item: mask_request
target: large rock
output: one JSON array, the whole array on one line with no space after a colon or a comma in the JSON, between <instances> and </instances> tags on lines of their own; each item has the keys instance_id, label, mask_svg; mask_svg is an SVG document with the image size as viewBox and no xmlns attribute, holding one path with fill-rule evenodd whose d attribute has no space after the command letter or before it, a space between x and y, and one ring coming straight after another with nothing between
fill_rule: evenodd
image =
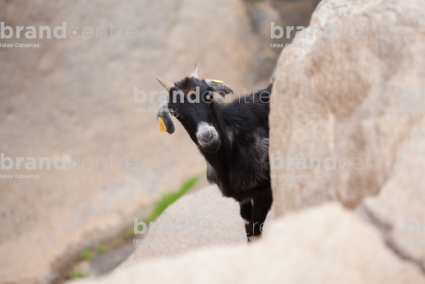
<instances>
[{"instance_id":1,"label":"large rock","mask_svg":"<svg viewBox=\"0 0 425 284\"><path fill-rule=\"evenodd\" d=\"M105 279L80 281L79 284L111 284L121 283L125 284L146 283L322 283L326 284L335 283L360 284L371 283L425 283L425 279L419 269L413 265L400 259L390 251L386 247L376 230L348 210L337 204L331 204L273 221L267 234L259 241L249 245L225 246L206 248L177 257L143 261L132 266L120 269Z\"/></svg>"},{"instance_id":2,"label":"large rock","mask_svg":"<svg viewBox=\"0 0 425 284\"><path fill-rule=\"evenodd\" d=\"M243 4L240 0L198 1L194 0L136 1L130 4L119 1L101 1L53 2L39 0L35 1L2 1L0 5L0 20L7 26L36 26L49 25L52 29L66 21L68 31L73 27L99 29L98 39L72 39L71 34L65 39L25 39L22 32L21 39L2 40L2 44L31 43L39 44L40 48L0 48L1 71L0 76L0 111L3 115L0 124L1 153L8 157L35 157L48 157L52 160L67 153L68 170L25 170L22 165L20 170L1 171L1 174L38 174L40 179L0 179L0 278L2 283L44 283L54 279L59 268L73 255L84 247L111 236L133 222L140 209L152 203L166 191L177 189L183 179L205 172L205 162L183 128L177 123L174 136L159 133L154 111L159 105L157 94L152 103L134 103L134 87L146 91L164 91L156 79L157 75L166 80L177 81L188 75L193 70L195 61L199 64L201 77L220 79L230 83L235 90L250 89L253 69L247 46L251 46L249 24ZM105 158L107 163L100 159L98 169L82 170L81 163L84 158ZM128 39L124 33L130 25L138 30L136 39ZM132 170L125 167L128 157L137 160L137 168ZM125 27L119 39L116 27ZM107 27L107 40L103 35L103 29L98 27ZM134 108L145 108L146 112L134 112ZM111 39L111 24L115 28Z\"/></svg>"},{"instance_id":3,"label":"large rock","mask_svg":"<svg viewBox=\"0 0 425 284\"><path fill-rule=\"evenodd\" d=\"M401 258L410 260L424 270L425 252L424 230L425 211L423 207L425 196L423 192L423 170L425 165L424 120L424 101L419 98L420 93L425 91L424 75L425 55L425 2L395 0L377 1L335 1L327 0L321 2L312 17L310 28L315 25L322 33L328 29L328 37L318 37L318 32L312 37L296 38L293 46L289 46L282 52L278 65L271 103L270 126L270 155L283 159L282 169L272 169L274 195L277 215L281 215L331 201L338 201L348 208L355 209L363 217L371 222L381 232L388 247ZM321 169L316 162L310 168L309 157L320 157ZM325 167L325 159L334 155L336 163L333 169L330 161ZM339 28L336 36L330 37L332 24ZM279 162L272 159L271 163L279 167ZM292 164L287 163L287 158L294 158ZM307 167L303 169L303 158Z\"/></svg>"},{"instance_id":4,"label":"large rock","mask_svg":"<svg viewBox=\"0 0 425 284\"><path fill-rule=\"evenodd\" d=\"M198 248L206 246L247 243L247 239L244 222L239 213L239 205L235 200L223 197L217 186L213 185L183 197L167 208L164 212L145 232L141 231L141 234L135 235L135 241L140 243L136 251L123 265L124 266L150 258L172 256L179 255Z\"/></svg>"}]
</instances>

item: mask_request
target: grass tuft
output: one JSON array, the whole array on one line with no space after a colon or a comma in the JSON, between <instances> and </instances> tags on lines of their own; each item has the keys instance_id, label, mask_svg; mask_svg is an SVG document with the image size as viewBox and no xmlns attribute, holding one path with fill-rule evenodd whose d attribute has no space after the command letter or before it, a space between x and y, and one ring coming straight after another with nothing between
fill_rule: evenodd
<instances>
[{"instance_id":1,"label":"grass tuft","mask_svg":"<svg viewBox=\"0 0 425 284\"><path fill-rule=\"evenodd\" d=\"M69 275L69 278L74 279L79 278L83 278L87 276L83 273L79 271L73 270L72 270Z\"/></svg>"},{"instance_id":2,"label":"grass tuft","mask_svg":"<svg viewBox=\"0 0 425 284\"><path fill-rule=\"evenodd\" d=\"M145 224L148 224L153 221L160 216L167 207L176 201L185 194L188 190L194 186L201 176L202 175L198 175L183 182L183 183L178 191L170 193L165 194L154 206L154 207L149 215L144 221Z\"/></svg>"},{"instance_id":3,"label":"grass tuft","mask_svg":"<svg viewBox=\"0 0 425 284\"><path fill-rule=\"evenodd\" d=\"M91 253L89 252L91 251L86 250L82 250L84 251L81 251L80 255L81 259L86 260L91 259L92 257Z\"/></svg>"},{"instance_id":4,"label":"grass tuft","mask_svg":"<svg viewBox=\"0 0 425 284\"><path fill-rule=\"evenodd\" d=\"M165 194L155 205L153 209L150 214L144 221L147 225L149 222L153 221L162 214L165 209L170 205L176 201L182 196L199 180L200 176L196 176L194 177L189 179L183 182L183 183L178 191L170 193Z\"/></svg>"},{"instance_id":5,"label":"grass tuft","mask_svg":"<svg viewBox=\"0 0 425 284\"><path fill-rule=\"evenodd\" d=\"M96 249L96 250L98 254L102 254L106 252L106 247L102 245L98 245Z\"/></svg>"}]
</instances>

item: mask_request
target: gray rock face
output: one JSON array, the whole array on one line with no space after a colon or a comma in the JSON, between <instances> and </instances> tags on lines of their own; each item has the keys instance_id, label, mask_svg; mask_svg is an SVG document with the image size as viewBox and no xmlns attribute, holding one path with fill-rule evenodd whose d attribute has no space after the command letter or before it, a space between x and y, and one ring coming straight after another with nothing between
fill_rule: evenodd
<instances>
[{"instance_id":1,"label":"gray rock face","mask_svg":"<svg viewBox=\"0 0 425 284\"><path fill-rule=\"evenodd\" d=\"M49 26L53 28L66 21L68 39L25 39L22 34L21 39L2 40L2 43L37 43L40 48L0 48L0 59L2 70L0 74L0 128L1 152L7 157L34 157L37 161L37 170L16 169L4 170L1 174L39 175L39 179L0 179L0 282L10 283L47 282L55 277L54 272L74 254L96 241L113 235L125 226L131 224L141 208L152 203L166 191L175 190L183 180L206 171L205 162L183 128L177 122L174 136L159 133L155 113L160 104L158 99L163 88L155 79L158 75L169 81L176 81L188 76L196 61L200 68L200 77L218 79L231 83L235 90L250 89L251 61L249 54L250 39L249 22L240 0L219 0L204 2L189 0L150 1L146 0L127 3L120 1L85 1L53 3L42 0L32 1L4 1L0 3L0 20L7 26ZM66 152L67 170L39 170L38 157L60 158ZM71 39L73 26L82 29L89 26L93 32L91 39ZM148 99L143 103L134 102L134 87L146 92ZM136 39L127 38L124 33L130 25L137 30ZM157 92L150 103L150 91ZM136 108L146 110L135 113ZM111 23L114 28L111 36Z\"/></svg>"},{"instance_id":2,"label":"gray rock face","mask_svg":"<svg viewBox=\"0 0 425 284\"><path fill-rule=\"evenodd\" d=\"M281 168L278 160L274 160L275 166L271 174L277 176L272 180L277 215L281 216L287 213L332 201L338 201L348 208L357 209L361 216L373 223L382 234L389 248L398 254L400 258L408 259L424 270L425 244L423 229L425 219L423 185L424 149L424 102L419 95L425 91L424 77L425 51L425 3L420 1L322 1L311 18L310 29L316 25L322 34L321 39L317 30L314 36L296 39L293 44L301 44L305 47L289 46L282 52L278 65L271 103L270 126L271 155L282 159ZM320 168L316 160L310 166L310 158L320 158ZM332 25L336 25L336 36L332 37Z\"/></svg>"}]
</instances>

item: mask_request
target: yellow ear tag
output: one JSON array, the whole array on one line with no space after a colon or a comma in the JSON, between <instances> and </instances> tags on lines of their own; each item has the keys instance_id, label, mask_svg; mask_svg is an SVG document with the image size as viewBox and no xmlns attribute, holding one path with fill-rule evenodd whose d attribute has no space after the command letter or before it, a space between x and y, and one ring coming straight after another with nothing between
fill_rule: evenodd
<instances>
[{"instance_id":1,"label":"yellow ear tag","mask_svg":"<svg viewBox=\"0 0 425 284\"><path fill-rule=\"evenodd\" d=\"M213 82L218 83L225 83L223 81L217 80L212 80Z\"/></svg>"},{"instance_id":2,"label":"yellow ear tag","mask_svg":"<svg viewBox=\"0 0 425 284\"><path fill-rule=\"evenodd\" d=\"M168 131L167 130L167 129L161 117L158 117L159 127L160 133Z\"/></svg>"}]
</instances>

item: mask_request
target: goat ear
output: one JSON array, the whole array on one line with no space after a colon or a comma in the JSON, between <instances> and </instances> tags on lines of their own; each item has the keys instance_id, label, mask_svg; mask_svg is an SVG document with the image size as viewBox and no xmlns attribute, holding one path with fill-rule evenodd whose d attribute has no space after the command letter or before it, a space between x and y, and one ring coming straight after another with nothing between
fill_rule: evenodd
<instances>
[{"instance_id":1,"label":"goat ear","mask_svg":"<svg viewBox=\"0 0 425 284\"><path fill-rule=\"evenodd\" d=\"M168 103L164 102L159 108L157 114L157 119L159 123L159 128L161 133L166 131L170 134L174 133L175 129L173 122L169 114Z\"/></svg>"},{"instance_id":2,"label":"goat ear","mask_svg":"<svg viewBox=\"0 0 425 284\"><path fill-rule=\"evenodd\" d=\"M233 94L233 90L231 89L229 85L225 84L224 82L219 80L215 80L205 79L206 84L215 91L219 93L224 99L225 97L225 95L232 94Z\"/></svg>"}]
</instances>

